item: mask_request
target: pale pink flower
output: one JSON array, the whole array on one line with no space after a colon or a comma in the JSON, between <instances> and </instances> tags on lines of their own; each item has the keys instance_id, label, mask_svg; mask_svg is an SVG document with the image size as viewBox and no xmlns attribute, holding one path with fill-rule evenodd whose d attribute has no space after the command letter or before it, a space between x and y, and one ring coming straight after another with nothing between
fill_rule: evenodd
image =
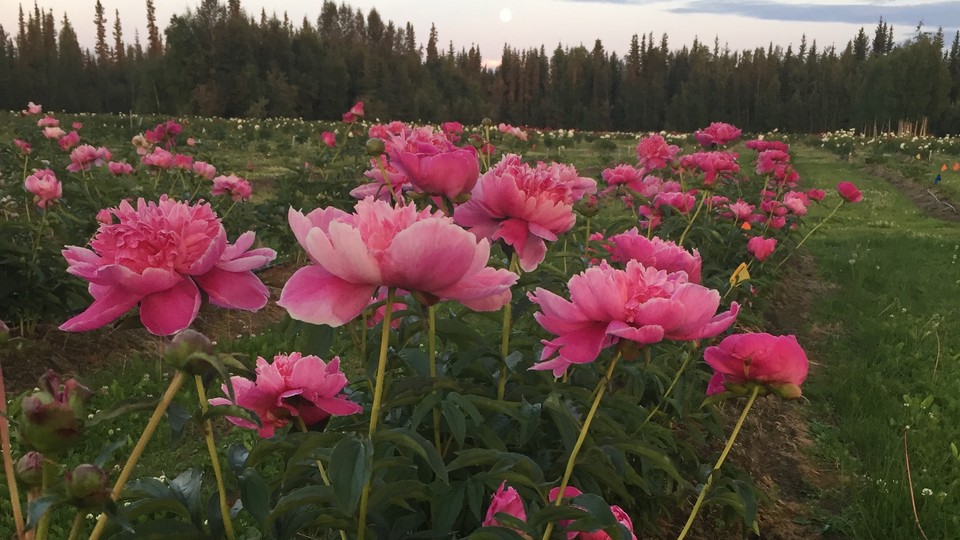
<instances>
[{"instance_id":1,"label":"pale pink flower","mask_svg":"<svg viewBox=\"0 0 960 540\"><path fill-rule=\"evenodd\" d=\"M196 141L195 138L191 137L188 137L186 140L186 145L192 147L196 145Z\"/></svg>"},{"instance_id":2,"label":"pale pink flower","mask_svg":"<svg viewBox=\"0 0 960 540\"><path fill-rule=\"evenodd\" d=\"M568 283L571 300L567 300L540 287L528 297L542 309L534 315L543 328L558 336L552 340L543 340L542 360L530 369L551 371L558 378L572 365L593 362L604 348L618 344L623 339L641 346L665 340L692 340L714 337L732 326L740 305L732 303L729 311L717 314L721 295L716 291L691 282L685 272L669 272L645 267L637 261L628 261L625 270L614 269L604 262L572 277Z\"/></svg>"},{"instance_id":3,"label":"pale pink flower","mask_svg":"<svg viewBox=\"0 0 960 540\"><path fill-rule=\"evenodd\" d=\"M83 128L83 124L80 122L73 122L71 125L74 130L79 130Z\"/></svg>"},{"instance_id":4,"label":"pale pink flower","mask_svg":"<svg viewBox=\"0 0 960 540\"><path fill-rule=\"evenodd\" d=\"M763 385L778 395L785 398L799 398L802 394L800 386L807 376L809 363L806 355L794 336L775 336L765 333L747 333L728 336L716 346L708 347L704 352L704 359L715 371L707 390L708 396L727 390L740 390L743 385L758 384Z\"/></svg>"},{"instance_id":5,"label":"pale pink flower","mask_svg":"<svg viewBox=\"0 0 960 540\"><path fill-rule=\"evenodd\" d=\"M137 154L143 156L145 155L152 145L143 135L136 135L131 139L131 143L135 148Z\"/></svg>"},{"instance_id":6,"label":"pale pink flower","mask_svg":"<svg viewBox=\"0 0 960 540\"><path fill-rule=\"evenodd\" d=\"M67 166L67 171L74 172L86 171L95 166L99 167L111 159L112 155L110 151L105 147L96 148L90 145L81 145L74 149L70 154L71 164Z\"/></svg>"},{"instance_id":7,"label":"pale pink flower","mask_svg":"<svg viewBox=\"0 0 960 540\"><path fill-rule=\"evenodd\" d=\"M323 142L326 146L331 147L331 148L336 146L336 137L335 133L328 131L323 131L321 134L321 138Z\"/></svg>"},{"instance_id":8,"label":"pale pink flower","mask_svg":"<svg viewBox=\"0 0 960 540\"><path fill-rule=\"evenodd\" d=\"M730 203L727 207L737 221L745 221L749 219L755 208L755 206L748 203L739 198L735 203Z\"/></svg>"},{"instance_id":9,"label":"pale pink flower","mask_svg":"<svg viewBox=\"0 0 960 540\"><path fill-rule=\"evenodd\" d=\"M390 163L400 172L419 190L430 195L442 196L452 200L463 194L471 192L479 177L479 162L476 150L472 147L458 147L452 144L442 132L434 132L432 127L427 126L415 129L405 137L394 136L386 141L386 151L390 158Z\"/></svg>"},{"instance_id":10,"label":"pale pink flower","mask_svg":"<svg viewBox=\"0 0 960 540\"><path fill-rule=\"evenodd\" d=\"M741 136L741 130L730 124L719 122L713 122L706 128L697 131L694 135L697 140L702 146L709 147L715 145L725 145Z\"/></svg>"},{"instance_id":11,"label":"pale pink flower","mask_svg":"<svg viewBox=\"0 0 960 540\"><path fill-rule=\"evenodd\" d=\"M123 162L118 162L110 161L108 164L108 169L110 173L116 176L123 175L128 175L133 173L134 169L130 164Z\"/></svg>"},{"instance_id":12,"label":"pale pink flower","mask_svg":"<svg viewBox=\"0 0 960 540\"><path fill-rule=\"evenodd\" d=\"M80 138L78 132L74 130L62 137L58 140L58 144L63 151L66 151L75 146L79 143Z\"/></svg>"},{"instance_id":13,"label":"pale pink flower","mask_svg":"<svg viewBox=\"0 0 960 540\"><path fill-rule=\"evenodd\" d=\"M401 172L388 161L385 154L370 160L371 168L362 175L374 181L370 183L362 184L350 191L350 196L362 200L368 197L388 201L396 195L401 201L403 192L414 189L405 174Z\"/></svg>"},{"instance_id":14,"label":"pale pink flower","mask_svg":"<svg viewBox=\"0 0 960 540\"><path fill-rule=\"evenodd\" d=\"M135 209L126 200L110 211L120 222L101 225L90 243L91 249L69 246L62 252L69 265L67 272L90 282L89 291L95 300L84 312L65 322L59 329L69 331L85 331L98 328L117 319L136 305L140 304L140 318L147 330L156 335L170 335L188 327L196 317L202 300L198 286L206 292L212 305L255 311L265 306L269 292L252 271L275 259L276 253L266 248L250 250L255 238L254 232L243 233L234 244L228 244L223 226L208 203L192 205L168 199L164 194L158 203L139 200Z\"/></svg>"},{"instance_id":15,"label":"pale pink flower","mask_svg":"<svg viewBox=\"0 0 960 540\"><path fill-rule=\"evenodd\" d=\"M525 522L527 517L522 498L513 487L507 487L504 481L494 494L486 513L485 518L481 525L483 527L494 527L503 526L496 518L496 514L503 513L511 516Z\"/></svg>"},{"instance_id":16,"label":"pale pink flower","mask_svg":"<svg viewBox=\"0 0 960 540\"><path fill-rule=\"evenodd\" d=\"M30 143L19 139L14 139L14 143L20 152L24 155L30 155L32 151L32 147Z\"/></svg>"},{"instance_id":17,"label":"pale pink flower","mask_svg":"<svg viewBox=\"0 0 960 540\"><path fill-rule=\"evenodd\" d=\"M173 167L175 163L175 159L172 153L161 147L158 146L153 148L151 153L143 155L140 161L145 165L156 167L160 169L169 169Z\"/></svg>"},{"instance_id":18,"label":"pale pink flower","mask_svg":"<svg viewBox=\"0 0 960 540\"><path fill-rule=\"evenodd\" d=\"M672 207L681 214L687 214L696 207L696 196L690 192L684 193L685 192L662 191L655 196L654 203L655 207L668 206Z\"/></svg>"},{"instance_id":19,"label":"pale pink flower","mask_svg":"<svg viewBox=\"0 0 960 540\"><path fill-rule=\"evenodd\" d=\"M767 140L761 140L760 139L747 141L744 147L761 152L768 150L777 150L785 152L788 152L789 148L787 144L779 141Z\"/></svg>"},{"instance_id":20,"label":"pale pink flower","mask_svg":"<svg viewBox=\"0 0 960 540\"><path fill-rule=\"evenodd\" d=\"M27 104L27 113L33 115L42 113L42 105L36 104L32 101Z\"/></svg>"},{"instance_id":21,"label":"pale pink flower","mask_svg":"<svg viewBox=\"0 0 960 540\"><path fill-rule=\"evenodd\" d=\"M603 245L610 254L610 260L624 264L632 260L638 262L647 267L651 267L669 272L682 271L686 273L690 282L700 283L702 263L698 250L688 251L672 241L662 239L655 236L649 239L640 233L635 227L625 232L615 235L608 238L609 245Z\"/></svg>"},{"instance_id":22,"label":"pale pink flower","mask_svg":"<svg viewBox=\"0 0 960 540\"><path fill-rule=\"evenodd\" d=\"M201 177L209 180L213 180L216 175L216 168L212 165L203 161L194 161L192 165L192 169L194 173Z\"/></svg>"},{"instance_id":23,"label":"pale pink flower","mask_svg":"<svg viewBox=\"0 0 960 540\"><path fill-rule=\"evenodd\" d=\"M777 243L777 239L773 238L765 238L758 236L752 238L748 241L747 248L748 250L758 261L763 262L775 251Z\"/></svg>"},{"instance_id":24,"label":"pale pink flower","mask_svg":"<svg viewBox=\"0 0 960 540\"><path fill-rule=\"evenodd\" d=\"M53 126L43 128L43 136L48 139L58 139L66 135L66 132L59 127Z\"/></svg>"},{"instance_id":25,"label":"pale pink flower","mask_svg":"<svg viewBox=\"0 0 960 540\"><path fill-rule=\"evenodd\" d=\"M297 416L308 426L316 424L332 415L344 416L363 412L361 406L349 400L342 390L349 382L340 369L339 358L335 357L327 363L317 356L304 356L297 351L287 355L277 354L271 364L261 357L257 358L256 379L252 381L238 376L231 377L230 381L236 400L232 401L227 398L214 398L209 400L210 405L239 405L255 413L261 422L260 426L244 418L226 416L230 422L240 427L257 430L261 438L269 438L274 436L276 429L286 427ZM229 395L226 383L221 387L224 394Z\"/></svg>"},{"instance_id":26,"label":"pale pink flower","mask_svg":"<svg viewBox=\"0 0 960 540\"><path fill-rule=\"evenodd\" d=\"M739 171L738 154L727 152L711 151L713 152L699 152L687 155L681 158L681 166L688 169L699 169L704 175L703 182L705 186L709 186L713 185L718 177L721 176L728 178Z\"/></svg>"},{"instance_id":27,"label":"pale pink flower","mask_svg":"<svg viewBox=\"0 0 960 540\"><path fill-rule=\"evenodd\" d=\"M252 194L252 188L248 181L234 175L222 175L214 178L211 192L212 196L228 195L236 202L248 200Z\"/></svg>"},{"instance_id":28,"label":"pale pink flower","mask_svg":"<svg viewBox=\"0 0 960 540\"><path fill-rule=\"evenodd\" d=\"M803 216L807 213L807 209L810 204L810 199L804 192L790 191L785 194L782 202L783 206L789 209L795 216Z\"/></svg>"},{"instance_id":29,"label":"pale pink flower","mask_svg":"<svg viewBox=\"0 0 960 540\"><path fill-rule=\"evenodd\" d=\"M62 186L60 181L56 177L53 171L49 169L36 170L25 179L24 186L26 190L35 196L33 201L41 208L46 208L62 197Z\"/></svg>"},{"instance_id":30,"label":"pale pink flower","mask_svg":"<svg viewBox=\"0 0 960 540\"><path fill-rule=\"evenodd\" d=\"M50 115L47 115L39 120L37 123L37 127L45 128L50 127L59 127L60 123L58 119Z\"/></svg>"},{"instance_id":31,"label":"pale pink flower","mask_svg":"<svg viewBox=\"0 0 960 540\"><path fill-rule=\"evenodd\" d=\"M429 304L445 299L456 300L476 311L492 311L500 308L510 300L512 287L518 276L506 270L487 267L490 244L485 240L479 240L438 212L418 211L413 204L392 207L387 203L369 198L357 203L353 215L332 207L315 210L306 215L291 208L288 215L291 228L313 263L297 271L284 286L279 303L295 319L316 324L339 326L351 321L364 310L381 286L409 290L420 302Z\"/></svg>"},{"instance_id":32,"label":"pale pink flower","mask_svg":"<svg viewBox=\"0 0 960 540\"><path fill-rule=\"evenodd\" d=\"M653 134L640 140L637 147L638 163L647 172L666 167L671 164L679 151L679 147L675 145L669 145L661 135Z\"/></svg>"},{"instance_id":33,"label":"pale pink flower","mask_svg":"<svg viewBox=\"0 0 960 540\"><path fill-rule=\"evenodd\" d=\"M517 127L503 123L498 124L498 130L502 133L511 135L522 141L527 141L528 137L527 133Z\"/></svg>"},{"instance_id":34,"label":"pale pink flower","mask_svg":"<svg viewBox=\"0 0 960 540\"><path fill-rule=\"evenodd\" d=\"M848 203L856 203L862 201L862 194L858 188L853 183L844 181L837 184L837 190L840 196Z\"/></svg>"},{"instance_id":35,"label":"pale pink flower","mask_svg":"<svg viewBox=\"0 0 960 540\"><path fill-rule=\"evenodd\" d=\"M99 223L108 225L113 223L113 213L108 209L104 208L99 211L96 215L96 219Z\"/></svg>"}]
</instances>

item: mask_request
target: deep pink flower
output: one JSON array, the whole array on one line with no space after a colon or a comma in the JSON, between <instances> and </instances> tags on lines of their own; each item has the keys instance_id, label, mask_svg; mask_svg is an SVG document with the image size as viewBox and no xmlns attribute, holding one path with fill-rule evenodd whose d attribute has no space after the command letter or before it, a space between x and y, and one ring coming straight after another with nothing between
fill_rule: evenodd
<instances>
[{"instance_id":1,"label":"deep pink flower","mask_svg":"<svg viewBox=\"0 0 960 540\"><path fill-rule=\"evenodd\" d=\"M788 164L790 160L790 156L787 152L780 150L767 150L762 152L758 155L757 166L756 170L757 174L762 175L775 172L778 166L782 166Z\"/></svg>"},{"instance_id":2,"label":"deep pink flower","mask_svg":"<svg viewBox=\"0 0 960 540\"><path fill-rule=\"evenodd\" d=\"M211 192L212 196L228 195L236 202L248 200L252 194L252 188L248 181L234 175L225 176L225 174L214 178Z\"/></svg>"},{"instance_id":3,"label":"deep pink flower","mask_svg":"<svg viewBox=\"0 0 960 540\"><path fill-rule=\"evenodd\" d=\"M412 128L405 123L400 121L393 121L388 124L374 124L370 126L368 133L371 138L379 138L385 141L385 142L394 136L397 136L405 138L412 132Z\"/></svg>"},{"instance_id":4,"label":"deep pink flower","mask_svg":"<svg viewBox=\"0 0 960 540\"><path fill-rule=\"evenodd\" d=\"M636 150L638 157L638 162L642 169L647 172L666 167L671 164L679 151L679 147L675 145L669 145L661 135L654 134L640 140Z\"/></svg>"},{"instance_id":5,"label":"deep pink flower","mask_svg":"<svg viewBox=\"0 0 960 540\"><path fill-rule=\"evenodd\" d=\"M193 163L193 157L189 155L183 154L174 154L174 166L182 170L191 171Z\"/></svg>"},{"instance_id":6,"label":"deep pink flower","mask_svg":"<svg viewBox=\"0 0 960 540\"><path fill-rule=\"evenodd\" d=\"M351 124L357 121L357 116L351 112L350 113L349 111L342 114L342 121L345 123Z\"/></svg>"},{"instance_id":7,"label":"deep pink flower","mask_svg":"<svg viewBox=\"0 0 960 540\"><path fill-rule=\"evenodd\" d=\"M157 204L139 199L135 210L126 200L110 211L120 222L101 225L90 243L92 250L69 245L63 252L69 266L67 271L90 282L89 291L95 300L84 312L65 322L59 329L70 331L85 331L98 328L115 320L139 303L141 322L154 335L170 335L188 327L197 315L201 301L198 285L207 293L212 304L222 307L256 311L265 305L269 295L268 290L251 271L275 259L276 253L266 248L250 250L255 236L253 232L243 233L234 244L228 244L223 226L208 203L192 205L171 200L164 195Z\"/></svg>"},{"instance_id":8,"label":"deep pink flower","mask_svg":"<svg viewBox=\"0 0 960 540\"><path fill-rule=\"evenodd\" d=\"M74 130L62 137L58 140L58 144L63 151L66 151L75 146L79 143L80 138L78 132Z\"/></svg>"},{"instance_id":9,"label":"deep pink flower","mask_svg":"<svg viewBox=\"0 0 960 540\"><path fill-rule=\"evenodd\" d=\"M741 136L741 130L730 124L719 122L713 122L706 128L697 131L694 135L698 142L701 146L709 147L715 145L725 145Z\"/></svg>"},{"instance_id":10,"label":"deep pink flower","mask_svg":"<svg viewBox=\"0 0 960 540\"><path fill-rule=\"evenodd\" d=\"M145 165L156 167L160 169L169 169L173 167L175 163L174 155L170 152L159 146L153 148L151 153L143 155L141 162Z\"/></svg>"},{"instance_id":11,"label":"deep pink flower","mask_svg":"<svg viewBox=\"0 0 960 540\"><path fill-rule=\"evenodd\" d=\"M803 216L807 213L807 209L810 203L809 197L804 192L790 191L785 194L782 202L783 206L789 209L794 215Z\"/></svg>"},{"instance_id":12,"label":"deep pink flower","mask_svg":"<svg viewBox=\"0 0 960 540\"><path fill-rule=\"evenodd\" d=\"M509 487L503 482L494 494L481 526L486 527L494 527L503 526L496 518L496 513L502 513L507 514L525 522L527 517L522 499L518 493L513 487Z\"/></svg>"},{"instance_id":13,"label":"deep pink flower","mask_svg":"<svg viewBox=\"0 0 960 540\"><path fill-rule=\"evenodd\" d=\"M48 115L40 119L37 123L37 127L45 128L50 127L59 127L60 121L54 117L50 115Z\"/></svg>"},{"instance_id":14,"label":"deep pink flower","mask_svg":"<svg viewBox=\"0 0 960 540\"><path fill-rule=\"evenodd\" d=\"M128 175L133 173L133 168L130 164L123 162L118 162L110 161L108 164L108 169L110 173L116 176L123 175Z\"/></svg>"},{"instance_id":15,"label":"deep pink flower","mask_svg":"<svg viewBox=\"0 0 960 540\"><path fill-rule=\"evenodd\" d=\"M580 531L567 531L566 536L567 540L607 540L611 537L601 529L594 532ZM619 524L623 525L631 532L632 540L636 540L631 519L622 508L616 505L611 505L610 509ZM582 494L580 490L571 486L567 486L564 491L564 499L568 499L576 497ZM548 496L550 502L555 501L559 492L559 488L552 488ZM560 526L567 527L573 520L559 521Z\"/></svg>"},{"instance_id":16,"label":"deep pink flower","mask_svg":"<svg viewBox=\"0 0 960 540\"><path fill-rule=\"evenodd\" d=\"M808 372L808 358L794 336L775 336L765 333L747 333L728 336L716 346L708 347L704 352L704 359L715 371L708 388L708 396L725 390L733 390L737 386L758 382L783 398L796 398L801 396L800 386L804 381Z\"/></svg>"},{"instance_id":17,"label":"deep pink flower","mask_svg":"<svg viewBox=\"0 0 960 540\"><path fill-rule=\"evenodd\" d=\"M342 325L357 317L366 307L381 286L410 290L422 303L452 298L477 311L493 311L503 306L511 297L510 289L518 277L509 271L487 267L490 244L485 240L479 240L438 212L418 211L413 204L391 207L388 203L368 198L357 203L353 215L332 207L315 210L306 215L291 208L288 215L291 228L299 243L304 247L313 263L297 271L284 286L279 303L295 319L315 324Z\"/></svg>"},{"instance_id":18,"label":"deep pink flower","mask_svg":"<svg viewBox=\"0 0 960 540\"><path fill-rule=\"evenodd\" d=\"M99 223L108 225L113 223L113 215L110 209L100 209L96 215L96 219Z\"/></svg>"},{"instance_id":19,"label":"deep pink flower","mask_svg":"<svg viewBox=\"0 0 960 540\"><path fill-rule=\"evenodd\" d=\"M460 136L463 132L464 128L460 122L452 121L441 123L440 126L441 130L444 134L451 142L456 143L460 141Z\"/></svg>"},{"instance_id":20,"label":"deep pink flower","mask_svg":"<svg viewBox=\"0 0 960 540\"><path fill-rule=\"evenodd\" d=\"M24 186L27 191L33 194L35 203L41 208L46 208L52 203L58 200L62 197L62 186L60 181L56 177L53 171L49 169L36 170L25 179Z\"/></svg>"},{"instance_id":21,"label":"deep pink flower","mask_svg":"<svg viewBox=\"0 0 960 540\"><path fill-rule=\"evenodd\" d=\"M619 186L623 186L635 192L641 192L644 190L643 171L629 165L621 164L613 168L604 169L601 174L608 187L608 188L600 193L604 195L614 190Z\"/></svg>"},{"instance_id":22,"label":"deep pink flower","mask_svg":"<svg viewBox=\"0 0 960 540\"><path fill-rule=\"evenodd\" d=\"M748 241L747 248L748 250L758 261L763 262L775 251L777 243L777 239L773 238L764 238L759 236L755 236Z\"/></svg>"},{"instance_id":23,"label":"deep pink flower","mask_svg":"<svg viewBox=\"0 0 960 540\"><path fill-rule=\"evenodd\" d=\"M364 105L362 101L358 101L350 108L349 113L354 115L360 117L364 116Z\"/></svg>"},{"instance_id":24,"label":"deep pink flower","mask_svg":"<svg viewBox=\"0 0 960 540\"><path fill-rule=\"evenodd\" d=\"M718 176L729 177L739 171L738 154L729 152L711 151L713 152L699 152L687 155L681 158L681 166L688 169L699 169L704 175L703 182L705 186L710 186L714 184Z\"/></svg>"},{"instance_id":25,"label":"deep pink flower","mask_svg":"<svg viewBox=\"0 0 960 540\"><path fill-rule=\"evenodd\" d=\"M825 198L826 194L825 190L813 188L807 191L806 193L809 198L814 201L820 202Z\"/></svg>"},{"instance_id":26,"label":"deep pink flower","mask_svg":"<svg viewBox=\"0 0 960 540\"><path fill-rule=\"evenodd\" d=\"M528 297L542 309L534 317L547 331L557 335L556 339L541 342L545 345L541 358L531 369L541 370L550 369L559 378L570 365L589 363L597 358L602 349L627 339L641 345L656 343L664 339L691 340L717 336L731 326L739 310L739 305L734 302L729 311L717 314L721 295L716 291L691 282L685 272L673 273L646 267L635 261L628 261L625 271L614 269L604 262L569 279L570 301L540 287Z\"/></svg>"},{"instance_id":27,"label":"deep pink flower","mask_svg":"<svg viewBox=\"0 0 960 540\"><path fill-rule=\"evenodd\" d=\"M110 151L105 147L96 148L90 145L81 145L74 149L70 154L71 164L67 166L67 171L74 172L86 171L95 166L99 167L111 159L112 155Z\"/></svg>"},{"instance_id":28,"label":"deep pink flower","mask_svg":"<svg viewBox=\"0 0 960 540\"><path fill-rule=\"evenodd\" d=\"M336 134L332 132L328 131L323 131L321 134L321 138L323 142L326 146L331 148L336 146Z\"/></svg>"},{"instance_id":29,"label":"deep pink flower","mask_svg":"<svg viewBox=\"0 0 960 540\"><path fill-rule=\"evenodd\" d=\"M328 364L316 356L303 356L298 351L287 355L277 354L271 364L261 357L257 358L256 377L254 381L238 376L231 377L230 382L236 398L235 403L227 398L214 398L209 400L211 405L238 405L254 412L261 421L262 427L244 418L226 416L230 422L240 427L257 430L262 438L271 438L277 429L285 426L295 417L301 417L307 426L316 424L332 415L342 416L362 412L362 406L348 400L342 390L349 382L340 369L339 358L335 356ZM228 396L227 386L223 384L222 391Z\"/></svg>"},{"instance_id":30,"label":"deep pink flower","mask_svg":"<svg viewBox=\"0 0 960 540\"><path fill-rule=\"evenodd\" d=\"M48 139L58 139L67 134L62 128L54 126L43 128L43 136Z\"/></svg>"},{"instance_id":31,"label":"deep pink flower","mask_svg":"<svg viewBox=\"0 0 960 540\"><path fill-rule=\"evenodd\" d=\"M394 136L387 141L386 150L390 158L390 162L418 189L430 195L443 196L451 200L471 191L479 178L479 162L476 150L472 147L458 147L452 144L442 132L435 132L428 126L415 129L406 137Z\"/></svg>"},{"instance_id":32,"label":"deep pink flower","mask_svg":"<svg viewBox=\"0 0 960 540\"><path fill-rule=\"evenodd\" d=\"M17 147L20 152L24 155L30 155L32 151L32 147L30 143L19 139L14 139L14 143Z\"/></svg>"},{"instance_id":33,"label":"deep pink flower","mask_svg":"<svg viewBox=\"0 0 960 540\"><path fill-rule=\"evenodd\" d=\"M42 114L42 105L36 104L32 101L27 104L27 113L32 115L37 114Z\"/></svg>"},{"instance_id":34,"label":"deep pink flower","mask_svg":"<svg viewBox=\"0 0 960 540\"><path fill-rule=\"evenodd\" d=\"M669 272L685 271L690 282L700 283L702 262L699 252L695 249L692 253L670 241L666 241L658 237L648 238L640 233L636 227L623 233L611 236L608 240L611 245L605 247L609 253L612 261L624 264L632 260L636 261L647 267L651 267Z\"/></svg>"},{"instance_id":35,"label":"deep pink flower","mask_svg":"<svg viewBox=\"0 0 960 540\"><path fill-rule=\"evenodd\" d=\"M662 191L655 196L654 201L655 207L668 206L672 207L682 214L687 214L696 207L696 196L689 192L685 193L681 192L670 192Z\"/></svg>"},{"instance_id":36,"label":"deep pink flower","mask_svg":"<svg viewBox=\"0 0 960 540\"><path fill-rule=\"evenodd\" d=\"M838 183L837 188L838 192L845 202L852 203L856 203L862 201L862 194L858 188L852 183L847 181Z\"/></svg>"},{"instance_id":37,"label":"deep pink flower","mask_svg":"<svg viewBox=\"0 0 960 540\"><path fill-rule=\"evenodd\" d=\"M748 141L744 144L746 148L762 152L768 150L779 150L784 152L788 152L789 148L787 144L780 141L756 139Z\"/></svg>"},{"instance_id":38,"label":"deep pink flower","mask_svg":"<svg viewBox=\"0 0 960 540\"><path fill-rule=\"evenodd\" d=\"M747 221L755 208L754 206L740 199L738 199L735 203L731 203L726 207L730 210L737 221Z\"/></svg>"},{"instance_id":39,"label":"deep pink flower","mask_svg":"<svg viewBox=\"0 0 960 540\"><path fill-rule=\"evenodd\" d=\"M213 180L216 175L216 168L212 165L203 161L194 161L192 165L192 169L194 173L201 177L209 180Z\"/></svg>"}]
</instances>

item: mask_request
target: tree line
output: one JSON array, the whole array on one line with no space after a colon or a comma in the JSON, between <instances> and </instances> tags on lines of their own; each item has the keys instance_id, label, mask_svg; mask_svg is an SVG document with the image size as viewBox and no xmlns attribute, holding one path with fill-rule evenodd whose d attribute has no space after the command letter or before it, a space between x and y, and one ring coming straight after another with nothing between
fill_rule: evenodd
<instances>
[{"instance_id":1,"label":"tree line","mask_svg":"<svg viewBox=\"0 0 960 540\"><path fill-rule=\"evenodd\" d=\"M95 8L96 43L93 51L80 46L71 21L37 7L20 12L15 34L0 27L0 106L17 111L30 101L73 112L128 112L240 117L298 116L307 119L335 119L355 101L364 100L371 118L479 123L483 117L519 125L629 131L666 129L688 131L722 119L752 131L818 132L849 127L873 129L927 118L932 132L956 132L960 122L960 31L947 48L943 31L925 32L920 24L911 38L895 43L892 26L881 20L871 36L863 29L842 49L820 46L803 38L797 48L771 45L740 51L698 41L672 49L667 35L635 34L624 57L607 51L599 38L592 47L558 45L549 53L544 46L522 50L505 45L498 68L485 68L479 48L439 44L437 28L432 27L425 46L419 43L410 22L402 26L384 20L374 8L367 13L327 0L315 22L305 18L299 23L261 11L258 16L245 13L238 0L203 0L198 8L172 17L161 38L152 0L146 0L148 21L145 45L138 34L129 42L116 11L111 26L100 0Z\"/></svg>"}]
</instances>

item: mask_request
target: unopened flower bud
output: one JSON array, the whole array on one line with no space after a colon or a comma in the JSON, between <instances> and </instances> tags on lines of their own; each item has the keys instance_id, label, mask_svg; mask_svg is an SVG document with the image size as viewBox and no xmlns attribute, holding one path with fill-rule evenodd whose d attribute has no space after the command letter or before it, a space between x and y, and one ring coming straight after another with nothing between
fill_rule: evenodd
<instances>
[{"instance_id":1,"label":"unopened flower bud","mask_svg":"<svg viewBox=\"0 0 960 540\"><path fill-rule=\"evenodd\" d=\"M84 509L100 507L110 499L109 481L108 475L99 467L91 464L83 464L66 473L66 487L71 504Z\"/></svg>"},{"instance_id":2,"label":"unopened flower bud","mask_svg":"<svg viewBox=\"0 0 960 540\"><path fill-rule=\"evenodd\" d=\"M485 126L486 127L491 126L493 122L492 121L489 117L484 117L481 121L481 125Z\"/></svg>"},{"instance_id":3,"label":"unopened flower bud","mask_svg":"<svg viewBox=\"0 0 960 540\"><path fill-rule=\"evenodd\" d=\"M366 141L365 148L367 154L375 156L379 155L385 152L385 144L383 140L378 138L371 138Z\"/></svg>"},{"instance_id":4,"label":"unopened flower bud","mask_svg":"<svg viewBox=\"0 0 960 540\"><path fill-rule=\"evenodd\" d=\"M191 329L185 329L176 334L165 347L163 360L174 367L192 374L202 374L209 370L211 366L203 357L213 355L215 351L211 340L201 333Z\"/></svg>"},{"instance_id":5,"label":"unopened flower bud","mask_svg":"<svg viewBox=\"0 0 960 540\"><path fill-rule=\"evenodd\" d=\"M41 389L23 398L21 405L22 410L20 428L23 440L31 447L45 454L56 455L74 446L79 440L83 432L85 419L84 408L86 401L92 394L88 389L73 379L69 380L61 386L55 372L50 370L39 380Z\"/></svg>"},{"instance_id":6,"label":"unopened flower bud","mask_svg":"<svg viewBox=\"0 0 960 540\"><path fill-rule=\"evenodd\" d=\"M42 486L42 476L44 464L44 457L40 452L32 451L26 454L18 460L15 466L15 474L17 479L25 486L29 488L36 488Z\"/></svg>"}]
</instances>

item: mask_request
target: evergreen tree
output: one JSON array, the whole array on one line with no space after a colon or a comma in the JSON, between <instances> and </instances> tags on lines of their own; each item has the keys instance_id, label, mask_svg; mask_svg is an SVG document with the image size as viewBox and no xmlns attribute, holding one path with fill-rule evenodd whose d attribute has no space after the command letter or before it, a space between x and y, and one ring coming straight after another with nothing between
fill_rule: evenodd
<instances>
[{"instance_id":1,"label":"evergreen tree","mask_svg":"<svg viewBox=\"0 0 960 540\"><path fill-rule=\"evenodd\" d=\"M95 7L95 17L94 22L96 29L96 37L95 52L98 65L102 66L106 66L109 62L111 58L111 53L106 41L106 20L104 14L104 9L100 0L97 0Z\"/></svg>"}]
</instances>

